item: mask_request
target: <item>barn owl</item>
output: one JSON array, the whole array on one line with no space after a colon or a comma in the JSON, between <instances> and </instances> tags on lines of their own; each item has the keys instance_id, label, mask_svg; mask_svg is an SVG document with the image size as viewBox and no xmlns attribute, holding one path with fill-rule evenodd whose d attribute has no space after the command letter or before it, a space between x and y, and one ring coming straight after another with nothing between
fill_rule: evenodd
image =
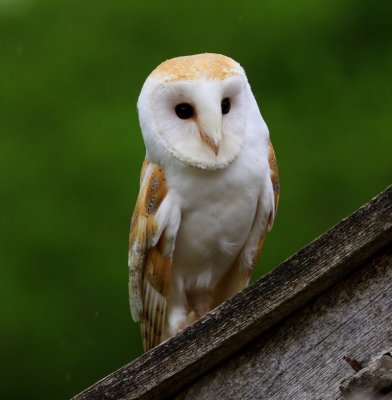
<instances>
[{"instance_id":1,"label":"barn owl","mask_svg":"<svg viewBox=\"0 0 392 400\"><path fill-rule=\"evenodd\" d=\"M250 277L261 251L266 232L272 226L277 208L279 193L279 179L274 151L270 141L268 129L261 115L243 69L237 62L226 56L208 53L170 59L159 65L149 76L143 86L138 102L139 119L146 148L146 156L141 170L140 190L131 223L129 246L129 287L132 318L141 323L144 348L148 350L175 334L248 285Z\"/></svg>"}]
</instances>

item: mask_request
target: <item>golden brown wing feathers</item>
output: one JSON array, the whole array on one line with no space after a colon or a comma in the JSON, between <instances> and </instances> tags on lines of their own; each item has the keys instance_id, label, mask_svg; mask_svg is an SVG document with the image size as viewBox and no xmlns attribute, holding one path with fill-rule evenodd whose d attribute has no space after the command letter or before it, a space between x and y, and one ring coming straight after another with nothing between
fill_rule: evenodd
<instances>
[{"instance_id":1,"label":"golden brown wing feathers","mask_svg":"<svg viewBox=\"0 0 392 400\"><path fill-rule=\"evenodd\" d=\"M274 149L271 142L270 143L269 162L271 173L271 179L273 187L275 204L275 214L276 214L278 206L280 190L279 173L275 154Z\"/></svg>"},{"instance_id":2,"label":"golden brown wing feathers","mask_svg":"<svg viewBox=\"0 0 392 400\"><path fill-rule=\"evenodd\" d=\"M156 236L160 228L156 215L158 208L167 194L167 188L164 169L145 160L143 164L141 176L141 186L131 223L129 246L129 265L130 269L129 286L132 315L135 320L140 320L145 351L160 343L163 331L166 311L166 297L169 291L172 257L163 255L162 250L165 244L165 236L163 232L157 242Z\"/></svg>"}]
</instances>

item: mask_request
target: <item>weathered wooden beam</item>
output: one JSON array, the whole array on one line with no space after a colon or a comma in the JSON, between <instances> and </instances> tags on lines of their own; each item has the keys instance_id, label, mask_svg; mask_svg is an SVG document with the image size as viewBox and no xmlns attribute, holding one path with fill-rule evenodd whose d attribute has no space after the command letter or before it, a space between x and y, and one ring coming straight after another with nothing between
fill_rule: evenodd
<instances>
[{"instance_id":1,"label":"weathered wooden beam","mask_svg":"<svg viewBox=\"0 0 392 400\"><path fill-rule=\"evenodd\" d=\"M294 255L260 280L226 302L186 329L182 333L150 351L101 380L74 398L75 400L84 399L157 399L169 398L223 360L299 308L351 273L377 252L392 243L392 185L383 192L333 228Z\"/></svg>"},{"instance_id":2,"label":"weathered wooden beam","mask_svg":"<svg viewBox=\"0 0 392 400\"><path fill-rule=\"evenodd\" d=\"M362 373L354 372L362 368L367 369L373 360L382 354L392 351L392 250L385 249L373 256L357 270L289 316L236 352L228 357L193 383L189 385L171 399L176 400L305 400L333 400L344 399L339 386L343 379L350 383L345 393L350 396L355 394L357 400L371 400L370 396L360 398L359 393L365 389L371 393L375 387L382 390L392 385L385 381L383 372L372 379L364 381Z\"/></svg>"}]
</instances>

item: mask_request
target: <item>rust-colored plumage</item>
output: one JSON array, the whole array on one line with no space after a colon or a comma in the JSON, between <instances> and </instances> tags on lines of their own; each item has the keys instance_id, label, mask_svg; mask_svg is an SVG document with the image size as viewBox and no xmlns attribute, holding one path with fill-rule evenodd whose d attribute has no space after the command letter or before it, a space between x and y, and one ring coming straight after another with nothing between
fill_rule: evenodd
<instances>
[{"instance_id":1,"label":"rust-colored plumage","mask_svg":"<svg viewBox=\"0 0 392 400\"><path fill-rule=\"evenodd\" d=\"M222 80L231 76L238 72L239 66L231 58L218 54L207 53L201 56L200 55L180 57L173 58L162 63L152 72L151 76L158 75L164 76L168 79L173 81L182 80L194 80L202 78Z\"/></svg>"},{"instance_id":2,"label":"rust-colored plumage","mask_svg":"<svg viewBox=\"0 0 392 400\"><path fill-rule=\"evenodd\" d=\"M166 297L169 291L171 266L171 258L163 254L163 249L165 242L165 235L163 231L159 238L155 238L160 228L156 219L156 212L167 193L165 175L162 168L145 160L142 169L140 190L131 223L129 244L130 248L129 256L133 267L130 270L129 286L131 305L134 317L140 319L144 345L145 349L149 349L160 343L162 335L166 308Z\"/></svg>"}]
</instances>

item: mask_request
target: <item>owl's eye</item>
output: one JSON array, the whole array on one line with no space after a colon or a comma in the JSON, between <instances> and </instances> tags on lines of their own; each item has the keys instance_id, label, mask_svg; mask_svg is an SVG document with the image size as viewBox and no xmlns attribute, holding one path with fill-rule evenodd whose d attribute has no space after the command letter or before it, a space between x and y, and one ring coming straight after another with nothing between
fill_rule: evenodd
<instances>
[{"instance_id":1,"label":"owl's eye","mask_svg":"<svg viewBox=\"0 0 392 400\"><path fill-rule=\"evenodd\" d=\"M187 103L181 103L177 105L176 104L175 111L177 115L180 119L188 119L192 117L194 113L193 107L189 104Z\"/></svg>"},{"instance_id":2,"label":"owl's eye","mask_svg":"<svg viewBox=\"0 0 392 400\"><path fill-rule=\"evenodd\" d=\"M230 110L231 106L230 99L228 98L224 98L221 103L221 106L222 114L228 114Z\"/></svg>"}]
</instances>

